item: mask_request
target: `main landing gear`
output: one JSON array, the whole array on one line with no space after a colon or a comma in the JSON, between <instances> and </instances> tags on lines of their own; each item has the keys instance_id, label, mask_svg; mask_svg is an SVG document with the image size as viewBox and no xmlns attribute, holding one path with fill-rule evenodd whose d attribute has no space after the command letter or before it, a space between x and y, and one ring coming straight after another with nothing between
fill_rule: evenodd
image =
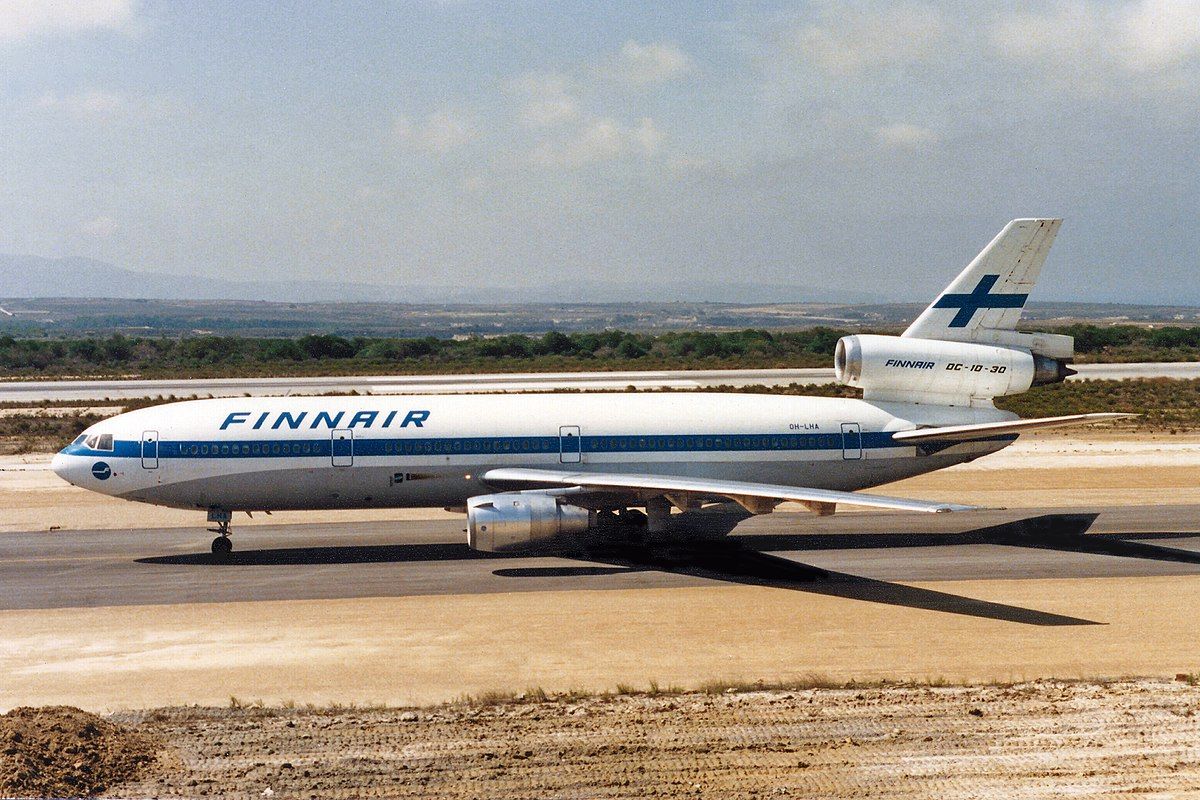
<instances>
[{"instance_id":1,"label":"main landing gear","mask_svg":"<svg viewBox=\"0 0 1200 800\"><path fill-rule=\"evenodd\" d=\"M207 529L220 535L212 541L211 548L213 555L223 556L232 552L232 543L230 537L230 527L232 516L232 512L223 509L209 508L207 521L217 523L217 527Z\"/></svg>"}]
</instances>

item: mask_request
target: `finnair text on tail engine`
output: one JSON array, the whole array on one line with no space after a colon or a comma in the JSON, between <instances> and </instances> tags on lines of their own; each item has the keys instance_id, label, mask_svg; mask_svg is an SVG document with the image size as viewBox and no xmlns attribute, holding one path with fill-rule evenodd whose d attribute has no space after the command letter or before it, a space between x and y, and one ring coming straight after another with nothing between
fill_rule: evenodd
<instances>
[{"instance_id":1,"label":"finnair text on tail engine","mask_svg":"<svg viewBox=\"0 0 1200 800\"><path fill-rule=\"evenodd\" d=\"M885 366L909 369L933 369L935 365L930 361L917 361L905 360L889 359L885 362Z\"/></svg>"},{"instance_id":2,"label":"finnair text on tail engine","mask_svg":"<svg viewBox=\"0 0 1200 800\"><path fill-rule=\"evenodd\" d=\"M697 393L470 395L225 399L178 402L129 412L93 425L55 457L53 469L72 484L129 500L198 510L216 525L213 552L229 553L232 513L268 510L441 506L465 512L470 546L491 552L587 538L692 535L703 506L735 503L750 514L768 513L783 501L796 501L817 514L833 513L838 504L926 512L964 511L968 506L864 494L860 490L969 461L1004 448L1023 432L1126 416L1118 414L1081 414L1025 420L995 407L993 398L1064 380L1072 372L1073 340L1066 336L1016 331L1016 324L1060 226L1058 219L1022 219L1011 221L900 336L854 335L839 340L834 357L838 381L862 390L862 399Z\"/></svg>"}]
</instances>

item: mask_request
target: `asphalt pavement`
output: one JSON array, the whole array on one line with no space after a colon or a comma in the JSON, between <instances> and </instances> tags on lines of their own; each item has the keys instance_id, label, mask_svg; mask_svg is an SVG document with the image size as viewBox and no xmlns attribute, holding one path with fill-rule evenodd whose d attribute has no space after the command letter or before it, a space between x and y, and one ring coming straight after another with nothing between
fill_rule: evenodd
<instances>
[{"instance_id":1,"label":"asphalt pavement","mask_svg":"<svg viewBox=\"0 0 1200 800\"><path fill-rule=\"evenodd\" d=\"M1200 574L1200 506L1107 507L1086 513L1056 509L996 510L947 515L854 512L821 519L807 514L780 513L746 519L727 537L712 542L648 546L625 544L563 554L495 555L470 551L458 521L384 522L264 526L234 531L235 552L224 560L209 553L210 534L202 528L0 533L0 610L544 591L548 590L658 588L736 583L761 585L1036 624L1085 624L1092 622L957 597L951 587L938 591L908 587L906 583L990 579L1037 579Z\"/></svg>"}]
</instances>

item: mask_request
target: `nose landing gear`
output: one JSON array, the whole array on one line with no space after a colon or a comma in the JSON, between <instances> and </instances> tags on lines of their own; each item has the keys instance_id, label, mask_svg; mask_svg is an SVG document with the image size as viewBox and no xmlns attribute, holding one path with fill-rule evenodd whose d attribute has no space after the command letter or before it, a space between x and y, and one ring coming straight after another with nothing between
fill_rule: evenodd
<instances>
[{"instance_id":1,"label":"nose landing gear","mask_svg":"<svg viewBox=\"0 0 1200 800\"><path fill-rule=\"evenodd\" d=\"M212 541L211 548L213 554L221 556L231 553L232 549L232 543L230 539L230 525L232 517L232 512L223 509L209 508L207 521L217 523L217 527L207 529L219 535Z\"/></svg>"}]
</instances>

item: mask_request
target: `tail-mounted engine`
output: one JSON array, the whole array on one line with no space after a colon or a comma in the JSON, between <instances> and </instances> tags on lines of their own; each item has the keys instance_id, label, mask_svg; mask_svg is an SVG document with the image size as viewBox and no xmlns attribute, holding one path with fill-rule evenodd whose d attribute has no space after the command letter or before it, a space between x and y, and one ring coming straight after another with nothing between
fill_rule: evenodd
<instances>
[{"instance_id":1,"label":"tail-mounted engine","mask_svg":"<svg viewBox=\"0 0 1200 800\"><path fill-rule=\"evenodd\" d=\"M1027 348L1005 344L937 340L865 334L845 337L838 341L835 354L836 379L841 383L863 389L866 400L917 402L945 405L966 405L1000 396L1023 393L1033 386L1061 382L1074 371L1069 368L1070 359L1039 354ZM1066 353L1073 349L1068 337L1053 336L1047 340L1057 355L1064 352L1063 339L1067 339ZM1035 335L1012 333L1015 337Z\"/></svg>"},{"instance_id":2,"label":"tail-mounted engine","mask_svg":"<svg viewBox=\"0 0 1200 800\"><path fill-rule=\"evenodd\" d=\"M473 497L467 503L468 543L472 549L491 552L519 549L566 534L584 533L595 525L595 512L560 502L558 498L546 494L513 492Z\"/></svg>"}]
</instances>

